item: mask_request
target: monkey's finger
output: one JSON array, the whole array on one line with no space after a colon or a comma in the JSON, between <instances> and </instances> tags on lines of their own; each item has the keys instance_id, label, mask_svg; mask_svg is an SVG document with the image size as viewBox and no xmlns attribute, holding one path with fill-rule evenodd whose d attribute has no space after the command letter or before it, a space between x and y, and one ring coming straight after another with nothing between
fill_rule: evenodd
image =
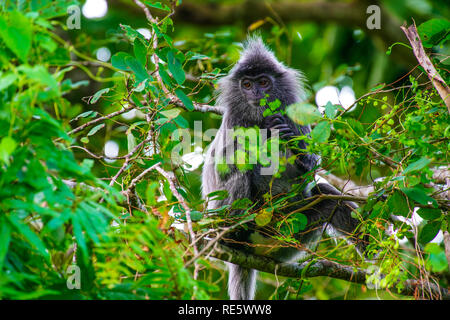
<instances>
[{"instance_id":1,"label":"monkey's finger","mask_svg":"<svg viewBox=\"0 0 450 320\"><path fill-rule=\"evenodd\" d=\"M286 130L292 131L292 129L286 124L279 124L277 125L276 125L272 127L270 128L272 129L281 130L288 131Z\"/></svg>"},{"instance_id":2,"label":"monkey's finger","mask_svg":"<svg viewBox=\"0 0 450 320\"><path fill-rule=\"evenodd\" d=\"M284 117L280 114L272 114L274 115L267 116L266 119L271 120L276 120L282 122L284 122Z\"/></svg>"},{"instance_id":3,"label":"monkey's finger","mask_svg":"<svg viewBox=\"0 0 450 320\"><path fill-rule=\"evenodd\" d=\"M272 119L268 119L264 122L267 124L271 127L277 124L282 124L284 123L282 119L276 118L270 118Z\"/></svg>"}]
</instances>

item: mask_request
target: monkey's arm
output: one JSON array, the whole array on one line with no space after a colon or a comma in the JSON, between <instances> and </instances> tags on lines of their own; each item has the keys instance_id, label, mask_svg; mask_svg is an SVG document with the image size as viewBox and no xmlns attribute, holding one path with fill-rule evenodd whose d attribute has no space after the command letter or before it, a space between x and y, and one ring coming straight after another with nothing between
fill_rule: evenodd
<instances>
[{"instance_id":1,"label":"monkey's arm","mask_svg":"<svg viewBox=\"0 0 450 320\"><path fill-rule=\"evenodd\" d=\"M275 114L265 118L265 122L264 124L265 128L273 130L278 130L280 138L284 140L291 140L292 138L309 134L311 130L308 126L297 127L294 123L286 118L287 117L280 114ZM297 155L295 162L297 166L301 169L303 173L312 170L318 162L319 158L317 155L305 152L307 148L307 144L304 140L296 141L294 148L302 150L299 154L295 149ZM291 149L292 155L294 150Z\"/></svg>"},{"instance_id":2,"label":"monkey's arm","mask_svg":"<svg viewBox=\"0 0 450 320\"><path fill-rule=\"evenodd\" d=\"M227 149L231 150L235 150L234 141L229 142L224 131L220 129L209 149L206 155L203 169L202 180L203 196L206 197L209 193L220 190L226 190L228 193L228 197L222 200L212 201L207 205L211 209L216 209L226 205L230 205L236 200L244 198L250 198L251 194L251 188L249 172L245 172L238 170L232 159L226 159ZM236 211L231 214L237 214Z\"/></svg>"}]
</instances>

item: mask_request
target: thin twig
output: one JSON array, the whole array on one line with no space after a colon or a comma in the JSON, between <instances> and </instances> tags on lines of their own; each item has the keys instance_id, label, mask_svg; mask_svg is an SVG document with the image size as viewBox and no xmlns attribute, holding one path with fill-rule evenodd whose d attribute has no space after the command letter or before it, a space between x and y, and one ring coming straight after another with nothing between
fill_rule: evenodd
<instances>
[{"instance_id":1,"label":"thin twig","mask_svg":"<svg viewBox=\"0 0 450 320\"><path fill-rule=\"evenodd\" d=\"M193 231L191 215L191 211L184 199L181 195L176 188L175 183L175 178L172 172L168 172L164 170L160 167L158 162L154 167L159 173L165 177L169 184L170 189L173 194L177 199L182 206L185 211L188 229L191 238L191 242L194 250L194 254L198 256L198 251L197 247L195 243L196 239L194 231Z\"/></svg>"}]
</instances>

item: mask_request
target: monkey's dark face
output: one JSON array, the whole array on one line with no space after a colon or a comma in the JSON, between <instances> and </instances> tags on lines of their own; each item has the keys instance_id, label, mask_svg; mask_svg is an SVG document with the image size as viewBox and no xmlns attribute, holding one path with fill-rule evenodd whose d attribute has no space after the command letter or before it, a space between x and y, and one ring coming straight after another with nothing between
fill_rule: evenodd
<instances>
[{"instance_id":1,"label":"monkey's dark face","mask_svg":"<svg viewBox=\"0 0 450 320\"><path fill-rule=\"evenodd\" d=\"M267 74L261 74L256 76L244 76L240 81L240 89L243 95L249 104L254 107L260 107L260 100L270 95L273 88L274 81L273 77Z\"/></svg>"}]
</instances>

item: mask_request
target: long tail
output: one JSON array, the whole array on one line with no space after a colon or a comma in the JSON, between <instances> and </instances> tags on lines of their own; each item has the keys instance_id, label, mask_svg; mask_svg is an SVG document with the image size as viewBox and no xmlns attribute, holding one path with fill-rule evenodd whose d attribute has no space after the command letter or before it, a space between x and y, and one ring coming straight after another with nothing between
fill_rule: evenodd
<instances>
[{"instance_id":1,"label":"long tail","mask_svg":"<svg viewBox=\"0 0 450 320\"><path fill-rule=\"evenodd\" d=\"M254 298L256 287L256 280L257 270L245 268L231 263L227 263L229 271L228 286L228 290L229 296L231 300L253 300Z\"/></svg>"}]
</instances>

